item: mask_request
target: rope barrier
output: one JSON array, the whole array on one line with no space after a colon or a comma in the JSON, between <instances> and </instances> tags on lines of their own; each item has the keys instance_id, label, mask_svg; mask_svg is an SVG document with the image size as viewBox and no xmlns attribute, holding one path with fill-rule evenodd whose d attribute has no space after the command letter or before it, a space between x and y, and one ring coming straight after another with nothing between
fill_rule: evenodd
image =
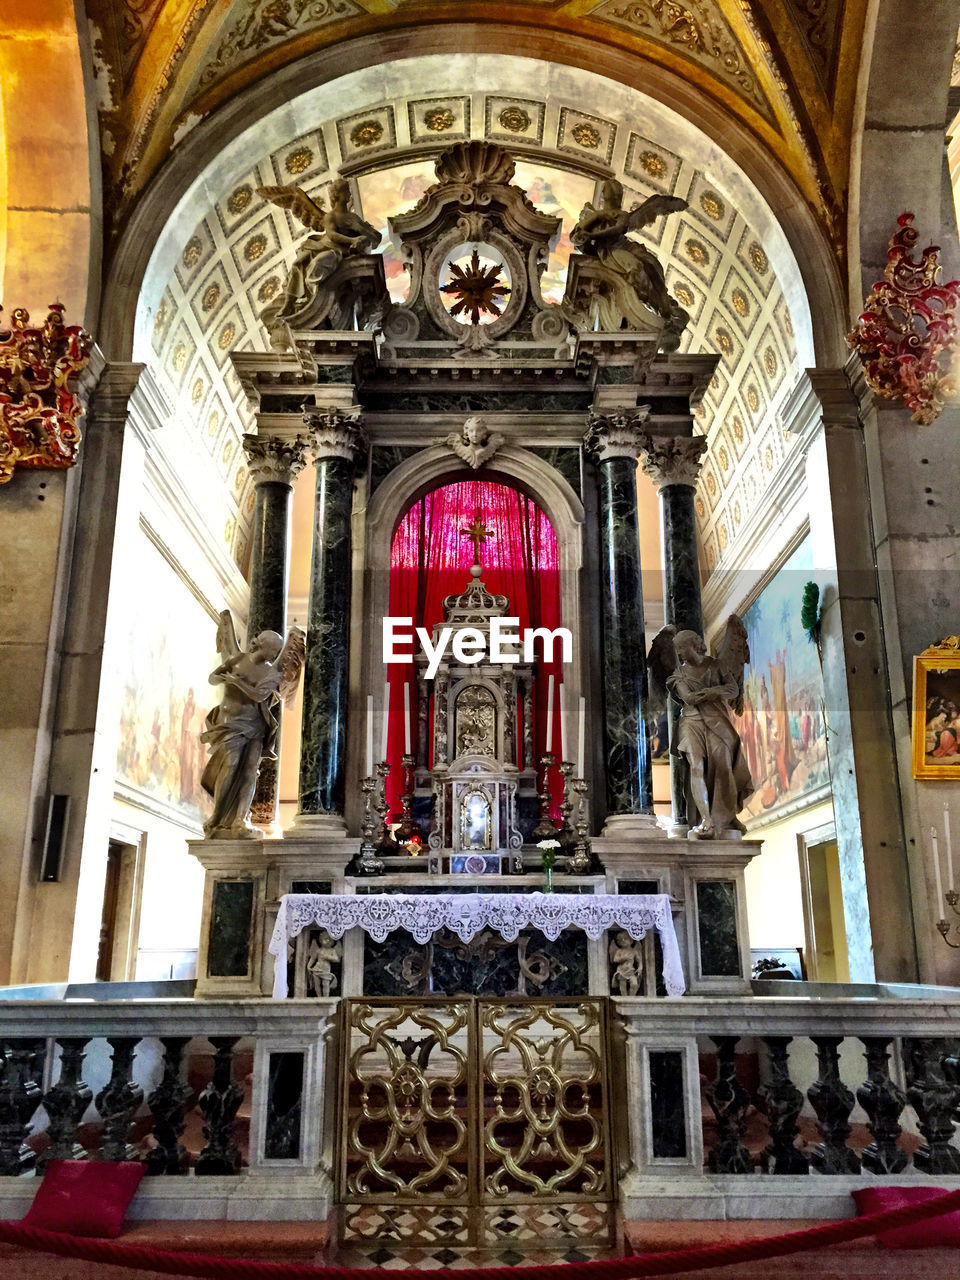
<instances>
[{"instance_id":1,"label":"rope barrier","mask_svg":"<svg viewBox=\"0 0 960 1280\"><path fill-rule=\"evenodd\" d=\"M928 1201L857 1218L840 1220L776 1236L613 1259L531 1266L528 1270L538 1280L640 1280L647 1277L666 1276L747 1261L756 1261L835 1244L938 1217L960 1207L960 1189ZM0 1241L59 1256L206 1280L317 1280L380 1280L383 1268L362 1268L263 1261L162 1250L120 1241L75 1237L26 1226L19 1222L0 1222ZM404 1280L516 1280L516 1267L495 1266L469 1269L404 1269Z\"/></svg>"}]
</instances>

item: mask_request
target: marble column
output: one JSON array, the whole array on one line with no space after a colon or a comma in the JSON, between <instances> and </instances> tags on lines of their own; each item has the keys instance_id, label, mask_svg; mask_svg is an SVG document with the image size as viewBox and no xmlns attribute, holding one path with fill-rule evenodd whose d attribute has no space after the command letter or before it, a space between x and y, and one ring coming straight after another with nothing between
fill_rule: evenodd
<instances>
[{"instance_id":1,"label":"marble column","mask_svg":"<svg viewBox=\"0 0 960 1280\"><path fill-rule=\"evenodd\" d=\"M306 439L300 436L291 441L256 435L244 435L243 442L255 488L249 606L247 640L265 630L286 634L286 602L289 572L292 485L305 464ZM263 759L251 813L252 820L259 825L274 827L277 821L278 789L278 760Z\"/></svg>"},{"instance_id":2,"label":"marble column","mask_svg":"<svg viewBox=\"0 0 960 1280\"><path fill-rule=\"evenodd\" d=\"M304 680L299 811L293 829L298 834L310 828L336 835L344 833L345 756L347 716L351 578L351 519L355 463L366 444L357 409L346 413L335 409L306 414L316 474L316 493Z\"/></svg>"},{"instance_id":3,"label":"marble column","mask_svg":"<svg viewBox=\"0 0 960 1280\"><path fill-rule=\"evenodd\" d=\"M669 437L661 438L647 435L642 440L644 472L653 480L660 502L661 537L663 552L665 620L679 630L691 630L702 635L703 627L695 505L695 489L702 455L708 445L704 436ZM673 824L671 834L684 835L687 829L687 767L684 757L670 755ZM674 740L680 708L674 699L669 698L670 741Z\"/></svg>"},{"instance_id":4,"label":"marble column","mask_svg":"<svg viewBox=\"0 0 960 1280\"><path fill-rule=\"evenodd\" d=\"M592 415L584 446L596 458L599 474L604 711L607 817L604 835L656 834L658 830L653 813L651 765L644 722L647 683L636 474L642 431L649 414L648 406Z\"/></svg>"}]
</instances>

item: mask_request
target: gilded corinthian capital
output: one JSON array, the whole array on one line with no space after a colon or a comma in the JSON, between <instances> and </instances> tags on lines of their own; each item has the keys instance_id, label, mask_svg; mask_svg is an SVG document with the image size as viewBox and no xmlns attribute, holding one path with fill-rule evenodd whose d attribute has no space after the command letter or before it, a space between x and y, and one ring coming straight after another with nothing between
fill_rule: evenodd
<instances>
[{"instance_id":1,"label":"gilded corinthian capital","mask_svg":"<svg viewBox=\"0 0 960 1280\"><path fill-rule=\"evenodd\" d=\"M308 446L307 438L299 435L291 440L247 434L243 436L243 447L247 455L249 470L256 486L265 483L278 483L292 486L297 476L303 469L306 463L305 452Z\"/></svg>"},{"instance_id":2,"label":"gilded corinthian capital","mask_svg":"<svg viewBox=\"0 0 960 1280\"><path fill-rule=\"evenodd\" d=\"M367 438L362 426L362 410L357 406L345 411L336 407L305 412L304 420L309 430L309 443L315 462L338 457L353 462L367 450Z\"/></svg>"},{"instance_id":3,"label":"gilded corinthian capital","mask_svg":"<svg viewBox=\"0 0 960 1280\"><path fill-rule=\"evenodd\" d=\"M626 457L636 460L643 446L644 431L650 412L650 406L642 406L638 408L618 410L603 414L591 411L584 439L585 449L594 456L599 463L615 458Z\"/></svg>"},{"instance_id":4,"label":"gilded corinthian capital","mask_svg":"<svg viewBox=\"0 0 960 1280\"><path fill-rule=\"evenodd\" d=\"M640 443L644 455L641 466L644 472L654 483L658 491L666 486L681 485L696 486L700 468L701 457L707 446L707 439L703 436L679 437L653 437L644 434Z\"/></svg>"}]
</instances>

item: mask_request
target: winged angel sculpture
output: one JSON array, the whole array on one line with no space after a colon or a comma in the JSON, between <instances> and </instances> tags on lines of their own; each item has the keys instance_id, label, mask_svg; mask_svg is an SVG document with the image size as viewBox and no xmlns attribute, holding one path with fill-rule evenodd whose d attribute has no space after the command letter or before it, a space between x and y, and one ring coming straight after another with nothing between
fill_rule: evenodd
<instances>
[{"instance_id":1,"label":"winged angel sculpture","mask_svg":"<svg viewBox=\"0 0 960 1280\"><path fill-rule=\"evenodd\" d=\"M374 250L380 243L381 233L351 209L351 192L347 180L338 178L331 185L329 192L330 208L326 209L321 201L315 200L300 187L292 185L258 187L258 194L288 212L312 233L300 242L283 290L277 300L264 309L261 318L267 329L272 331L306 310L317 298L324 284L346 257Z\"/></svg>"},{"instance_id":2,"label":"winged angel sculpture","mask_svg":"<svg viewBox=\"0 0 960 1280\"><path fill-rule=\"evenodd\" d=\"M625 323L628 328L645 328L648 322L642 310L637 312L636 301L658 313L665 322L661 346L666 352L676 349L690 316L668 292L663 269L655 255L643 244L628 235L652 223L659 217L686 209L688 202L677 196L653 195L628 210L623 209L623 186L617 180L609 179L603 183L598 207L589 202L583 208L571 236L572 244L584 255L595 257L628 287L608 301L601 299L600 329L617 330Z\"/></svg>"},{"instance_id":3,"label":"winged angel sculpture","mask_svg":"<svg viewBox=\"0 0 960 1280\"><path fill-rule=\"evenodd\" d=\"M248 821L262 758L275 758L274 747L279 722L273 708L292 699L297 687L305 656L305 634L300 628L292 627L286 641L276 631L264 630L250 640L245 650L240 647L231 613L227 609L221 613L216 642L223 662L210 674L210 683L224 685L224 699L208 713L201 739L209 748L209 758L201 778L202 787L213 797L213 813L204 825L205 836L212 839L254 838L260 834Z\"/></svg>"},{"instance_id":4,"label":"winged angel sculpture","mask_svg":"<svg viewBox=\"0 0 960 1280\"><path fill-rule=\"evenodd\" d=\"M700 634L668 625L659 630L651 645L648 661L652 711L662 714L669 692L681 703L680 725L670 752L686 757L689 767L689 798L700 820L688 833L696 839L737 838L746 830L736 817L755 788L731 713L743 714L743 672L750 655L743 621L735 613L727 619L715 656L710 655Z\"/></svg>"}]
</instances>

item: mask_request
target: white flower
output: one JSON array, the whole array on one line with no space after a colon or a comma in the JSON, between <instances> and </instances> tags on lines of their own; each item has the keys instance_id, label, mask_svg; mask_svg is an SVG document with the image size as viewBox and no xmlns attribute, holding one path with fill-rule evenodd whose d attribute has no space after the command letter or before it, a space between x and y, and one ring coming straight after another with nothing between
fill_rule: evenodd
<instances>
[{"instance_id":1,"label":"white flower","mask_svg":"<svg viewBox=\"0 0 960 1280\"><path fill-rule=\"evenodd\" d=\"M538 842L537 847L542 850L559 849L561 848L560 841L553 839L546 839Z\"/></svg>"}]
</instances>

